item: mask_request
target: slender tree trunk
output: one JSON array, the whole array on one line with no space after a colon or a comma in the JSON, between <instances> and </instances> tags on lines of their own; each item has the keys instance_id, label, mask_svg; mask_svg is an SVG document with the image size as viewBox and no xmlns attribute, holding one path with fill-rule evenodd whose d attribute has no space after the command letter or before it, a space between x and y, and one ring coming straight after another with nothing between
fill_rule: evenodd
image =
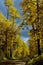
<instances>
[{"instance_id":1,"label":"slender tree trunk","mask_svg":"<svg viewBox=\"0 0 43 65\"><path fill-rule=\"evenodd\" d=\"M41 55L40 44L40 39L37 39L38 45L38 56Z\"/></svg>"},{"instance_id":2,"label":"slender tree trunk","mask_svg":"<svg viewBox=\"0 0 43 65\"><path fill-rule=\"evenodd\" d=\"M39 0L37 0L37 22L41 23L38 21L40 21L39 14ZM40 39L41 38L37 39L38 45L38 56L41 55L40 44ZM38 35L40 38L39 30L38 28ZM39 29L39 24L38 27Z\"/></svg>"},{"instance_id":3,"label":"slender tree trunk","mask_svg":"<svg viewBox=\"0 0 43 65\"><path fill-rule=\"evenodd\" d=\"M13 20L11 28L12 30L14 26L14 17L12 17L12 22ZM12 51L13 51L11 46L10 52L10 56L12 59L12 53L13 55Z\"/></svg>"},{"instance_id":4,"label":"slender tree trunk","mask_svg":"<svg viewBox=\"0 0 43 65\"><path fill-rule=\"evenodd\" d=\"M7 31L6 29L5 34L6 38L5 38L6 50L6 55L5 55L7 58Z\"/></svg>"},{"instance_id":5,"label":"slender tree trunk","mask_svg":"<svg viewBox=\"0 0 43 65\"><path fill-rule=\"evenodd\" d=\"M10 47L10 58L12 58L12 49Z\"/></svg>"},{"instance_id":6,"label":"slender tree trunk","mask_svg":"<svg viewBox=\"0 0 43 65\"><path fill-rule=\"evenodd\" d=\"M8 12L9 6L7 9L7 20L9 17L9 10Z\"/></svg>"},{"instance_id":7,"label":"slender tree trunk","mask_svg":"<svg viewBox=\"0 0 43 65\"><path fill-rule=\"evenodd\" d=\"M8 30L6 29L5 33L6 39L5 37L6 43L5 41L6 45L6 55L4 56L8 57L7 50L8 52L7 41ZM7 18L8 20L9 13L7 8Z\"/></svg>"}]
</instances>

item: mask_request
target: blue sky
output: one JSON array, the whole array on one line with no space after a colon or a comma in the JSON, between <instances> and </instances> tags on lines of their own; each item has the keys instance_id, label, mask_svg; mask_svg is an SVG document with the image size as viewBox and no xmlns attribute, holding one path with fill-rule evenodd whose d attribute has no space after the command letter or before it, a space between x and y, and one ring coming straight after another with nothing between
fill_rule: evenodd
<instances>
[{"instance_id":1,"label":"blue sky","mask_svg":"<svg viewBox=\"0 0 43 65\"><path fill-rule=\"evenodd\" d=\"M0 12L2 12L6 17L7 10L6 6L4 4L4 0L0 0ZM21 31L22 35L21 37L26 43L29 37L27 33L28 31L28 30L23 30ZM23 1L24 0L14 0L14 4L18 10L19 10L21 15L22 15L21 7L20 7L19 3ZM20 23L21 19L18 20L17 18L17 23Z\"/></svg>"}]
</instances>

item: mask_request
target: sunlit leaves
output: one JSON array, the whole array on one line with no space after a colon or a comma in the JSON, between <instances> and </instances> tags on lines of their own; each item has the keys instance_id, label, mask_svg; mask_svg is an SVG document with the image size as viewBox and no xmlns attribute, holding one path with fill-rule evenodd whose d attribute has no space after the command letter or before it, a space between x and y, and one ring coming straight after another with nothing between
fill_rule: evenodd
<instances>
[{"instance_id":1,"label":"sunlit leaves","mask_svg":"<svg viewBox=\"0 0 43 65\"><path fill-rule=\"evenodd\" d=\"M10 8L9 6L9 12L12 17L16 18L20 18L20 15L17 9L16 8L11 6Z\"/></svg>"},{"instance_id":2,"label":"sunlit leaves","mask_svg":"<svg viewBox=\"0 0 43 65\"><path fill-rule=\"evenodd\" d=\"M19 11L17 10L16 7L13 6L14 4L12 0L5 0L4 3L9 8L7 9L7 18L2 13L0 13L0 43L2 43L3 45L2 47L4 48L4 52L3 52L6 57L8 59L8 58L14 58L14 54L12 49L15 49L15 47L18 47L16 46L15 39L17 34L18 35L19 31L18 31L18 27L15 21L16 18L20 18L20 14L19 14ZM10 57L10 53L12 57ZM17 39L16 41L18 41ZM6 56L6 54L8 55ZM4 32L2 33L2 32ZM9 17L9 18L8 17ZM15 44L15 45L14 44ZM15 46L15 47L14 46Z\"/></svg>"},{"instance_id":3,"label":"sunlit leaves","mask_svg":"<svg viewBox=\"0 0 43 65\"><path fill-rule=\"evenodd\" d=\"M5 0L4 4L9 7L9 6L13 5L13 1L11 0Z\"/></svg>"},{"instance_id":4,"label":"sunlit leaves","mask_svg":"<svg viewBox=\"0 0 43 65\"><path fill-rule=\"evenodd\" d=\"M23 0L23 2L21 4L23 10L22 11L23 11L23 16L24 16L23 23L25 23L25 20L26 20L28 26L29 25L30 26L31 25L32 26L32 30L29 31L28 35L31 36L31 39L29 40L30 46L31 46L30 50L33 51L32 54L34 54L34 52L35 50L38 51L35 49L36 45L34 44L39 43L37 42L37 39L41 39L43 37L43 32L42 31L43 30L43 22L42 21L43 21L43 4L42 3L43 3L43 1L42 0L39 0L39 1L38 0L28 0L26 1L26 0ZM37 3L37 2L39 2ZM37 5L38 4L38 5ZM25 25L25 24L24 25Z\"/></svg>"},{"instance_id":5,"label":"sunlit leaves","mask_svg":"<svg viewBox=\"0 0 43 65\"><path fill-rule=\"evenodd\" d=\"M30 51L27 44L22 40L21 40L20 36L16 36L15 41L15 46L13 52L14 57L18 58L22 58L27 57L30 55Z\"/></svg>"},{"instance_id":6,"label":"sunlit leaves","mask_svg":"<svg viewBox=\"0 0 43 65\"><path fill-rule=\"evenodd\" d=\"M10 26L11 22L8 20L6 18L1 12L0 14L0 22L3 26L3 28L8 28Z\"/></svg>"},{"instance_id":7,"label":"sunlit leaves","mask_svg":"<svg viewBox=\"0 0 43 65\"><path fill-rule=\"evenodd\" d=\"M36 40L38 40L34 37L31 37L31 39L29 39L30 47L30 52L31 54L29 55L34 56L37 52L37 45Z\"/></svg>"}]
</instances>

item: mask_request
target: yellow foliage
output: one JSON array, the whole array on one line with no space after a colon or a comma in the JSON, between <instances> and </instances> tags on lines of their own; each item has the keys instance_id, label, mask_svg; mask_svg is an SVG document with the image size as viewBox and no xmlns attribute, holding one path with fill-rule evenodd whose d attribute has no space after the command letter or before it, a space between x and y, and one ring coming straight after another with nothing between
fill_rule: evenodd
<instances>
[{"instance_id":1,"label":"yellow foliage","mask_svg":"<svg viewBox=\"0 0 43 65\"><path fill-rule=\"evenodd\" d=\"M17 9L16 8L11 6L10 8L9 6L9 12L12 17L16 18L20 18L20 15Z\"/></svg>"},{"instance_id":2,"label":"yellow foliage","mask_svg":"<svg viewBox=\"0 0 43 65\"><path fill-rule=\"evenodd\" d=\"M18 27L16 23L15 20L14 20L15 18L20 18L20 14L19 14L19 11L16 9L16 7L13 6L14 2L12 0L6 0L4 2L5 5L9 8L7 9L7 18L2 13L0 13L0 33L1 35L0 35L0 38L1 40L0 43L1 43L5 45L3 47L4 48L4 53L6 55L7 54L8 57L10 57L10 54L12 54L12 59L14 57L15 54L14 54L14 52L19 54L19 56L22 50L20 49L20 46L17 48L17 45L19 45L19 44L15 44L16 41L20 42L20 40L18 39L15 40L17 34L18 35L18 30L17 29L18 29ZM17 50L15 51L15 45L16 45ZM10 17L8 18L8 17ZM5 48L7 48L5 49ZM11 53L10 52L11 51ZM18 37L19 38L19 37ZM19 41L18 40L19 40ZM14 46L13 45L14 45ZM14 50L14 51L13 51ZM19 52L20 51L20 52Z\"/></svg>"},{"instance_id":3,"label":"yellow foliage","mask_svg":"<svg viewBox=\"0 0 43 65\"><path fill-rule=\"evenodd\" d=\"M23 2L21 3L21 6L22 6L22 11L23 11L23 23L25 23L25 19L27 24L26 25L31 25L32 26L32 30L30 30L30 32L27 34L31 36L31 39L29 39L29 43L30 43L30 53L31 53L31 55L33 55L34 56L34 54L38 52L38 50L41 50L37 48L41 48L38 46L38 39L39 39L39 45L43 43L41 39L43 39L43 0L23 0ZM43 51L43 48L42 48ZM40 41L41 40L41 41ZM40 43L41 42L41 43ZM36 45L37 44L37 45ZM38 50L37 50L38 49Z\"/></svg>"},{"instance_id":4,"label":"yellow foliage","mask_svg":"<svg viewBox=\"0 0 43 65\"><path fill-rule=\"evenodd\" d=\"M14 51L13 50L13 55L19 58L21 58L26 57L30 55L30 51L28 46L25 42L24 44L24 41L20 39L20 36L16 36L15 41L16 41L15 45L16 43L16 47Z\"/></svg>"},{"instance_id":5,"label":"yellow foliage","mask_svg":"<svg viewBox=\"0 0 43 65\"><path fill-rule=\"evenodd\" d=\"M12 0L5 0L4 4L9 7L10 6L14 4Z\"/></svg>"},{"instance_id":6,"label":"yellow foliage","mask_svg":"<svg viewBox=\"0 0 43 65\"><path fill-rule=\"evenodd\" d=\"M8 20L6 18L1 12L0 15L0 24L4 25L3 26L3 28L8 28L11 24L12 23Z\"/></svg>"}]
</instances>

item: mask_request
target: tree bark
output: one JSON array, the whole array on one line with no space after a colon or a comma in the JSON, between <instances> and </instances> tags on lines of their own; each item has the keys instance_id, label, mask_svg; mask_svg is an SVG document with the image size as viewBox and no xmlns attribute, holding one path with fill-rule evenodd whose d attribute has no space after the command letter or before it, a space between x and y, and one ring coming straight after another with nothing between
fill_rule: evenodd
<instances>
[{"instance_id":1,"label":"tree bark","mask_svg":"<svg viewBox=\"0 0 43 65\"><path fill-rule=\"evenodd\" d=\"M37 0L37 22L41 23L38 21L40 21L39 14L39 0ZM41 38L37 39L38 45L38 56L41 55L40 44L40 39ZM38 28L38 36L40 37L39 31L40 31ZM39 24L38 27L39 29Z\"/></svg>"},{"instance_id":2,"label":"tree bark","mask_svg":"<svg viewBox=\"0 0 43 65\"><path fill-rule=\"evenodd\" d=\"M41 55L40 44L40 39L37 39L38 45L38 56Z\"/></svg>"}]
</instances>

